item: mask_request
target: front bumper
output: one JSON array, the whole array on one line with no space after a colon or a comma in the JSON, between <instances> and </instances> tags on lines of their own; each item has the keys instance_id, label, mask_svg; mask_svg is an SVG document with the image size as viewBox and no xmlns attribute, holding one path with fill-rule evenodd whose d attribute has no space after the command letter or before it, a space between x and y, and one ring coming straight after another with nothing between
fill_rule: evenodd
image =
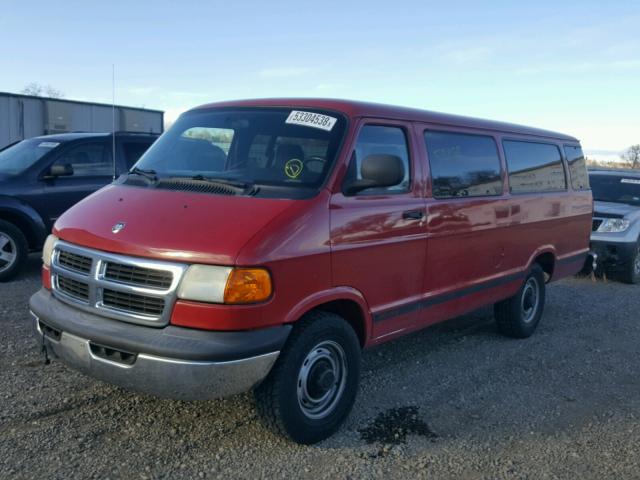
<instances>
[{"instance_id":1,"label":"front bumper","mask_svg":"<svg viewBox=\"0 0 640 480\"><path fill-rule=\"evenodd\" d=\"M621 269L628 265L633 259L635 255L637 247L637 242L615 242L604 240L594 240L592 239L590 243L590 249L598 255L597 265L610 269Z\"/></svg>"},{"instance_id":2,"label":"front bumper","mask_svg":"<svg viewBox=\"0 0 640 480\"><path fill-rule=\"evenodd\" d=\"M42 289L31 297L30 310L34 320L34 331L39 341L51 355L67 365L92 377L132 390L166 398L189 400L218 398L250 390L267 376L291 330L291 326L281 326L249 331L225 332L202 331L171 326L155 328L131 324L102 317L75 309L57 300L46 290Z\"/></svg>"}]
</instances>

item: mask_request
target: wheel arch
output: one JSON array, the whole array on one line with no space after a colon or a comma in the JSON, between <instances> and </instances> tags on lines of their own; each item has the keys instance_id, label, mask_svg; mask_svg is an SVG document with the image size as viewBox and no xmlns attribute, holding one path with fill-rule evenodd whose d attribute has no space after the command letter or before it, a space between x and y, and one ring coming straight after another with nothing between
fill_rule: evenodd
<instances>
[{"instance_id":1,"label":"wheel arch","mask_svg":"<svg viewBox=\"0 0 640 480\"><path fill-rule=\"evenodd\" d=\"M32 207L27 204L23 203L12 197L0 196L0 219L4 220L13 224L22 231L26 238L30 249L36 250L41 248L47 233L46 227L40 215Z\"/></svg>"},{"instance_id":2,"label":"wheel arch","mask_svg":"<svg viewBox=\"0 0 640 480\"><path fill-rule=\"evenodd\" d=\"M533 253L528 262L527 269L529 269L535 264L539 265L547 276L547 281L550 281L553 277L554 272L557 260L557 253L554 247L549 245L540 248Z\"/></svg>"},{"instance_id":3,"label":"wheel arch","mask_svg":"<svg viewBox=\"0 0 640 480\"><path fill-rule=\"evenodd\" d=\"M373 323L367 303L363 295L358 291L350 287L336 287L329 290L319 292L301 302L291 309L286 319L285 323L292 323L297 321L307 313L314 310L320 310L334 313L342 317L349 323L356 333L360 342L361 347L365 347L372 335L372 327Z\"/></svg>"}]
</instances>

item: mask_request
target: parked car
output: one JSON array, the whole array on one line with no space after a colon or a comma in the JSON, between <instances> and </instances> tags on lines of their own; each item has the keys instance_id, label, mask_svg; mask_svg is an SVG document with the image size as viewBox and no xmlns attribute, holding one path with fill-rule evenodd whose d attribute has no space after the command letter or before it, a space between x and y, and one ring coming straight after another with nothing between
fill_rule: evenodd
<instances>
[{"instance_id":1,"label":"parked car","mask_svg":"<svg viewBox=\"0 0 640 480\"><path fill-rule=\"evenodd\" d=\"M10 280L19 272L29 252L40 250L56 219L67 209L88 195L111 182L115 176L127 171L159 136L154 134L116 133L116 170L112 159L113 141L112 134L100 133L69 133L31 138L11 145L0 151L0 281Z\"/></svg>"},{"instance_id":2,"label":"parked car","mask_svg":"<svg viewBox=\"0 0 640 480\"><path fill-rule=\"evenodd\" d=\"M544 310L546 282L578 273L588 253L592 214L592 192L578 180L587 174L578 163L566 164L566 148L580 148L576 138L538 129L403 108L347 101L306 99L241 101L208 105L186 112L150 149L129 174L75 206L58 219L44 249L43 288L29 300L36 333L46 353L95 378L135 390L169 398L208 399L254 389L259 413L269 427L299 443L314 443L336 432L352 407L358 388L362 347L370 347L493 303L498 327L506 335L522 338L533 334Z\"/></svg>"},{"instance_id":3,"label":"parked car","mask_svg":"<svg viewBox=\"0 0 640 480\"><path fill-rule=\"evenodd\" d=\"M592 227L591 242L592 250L598 255L597 260L603 271L609 273L625 282L634 284L640 282L640 172L631 170L598 169L589 171L589 177L594 199L594 214Z\"/></svg>"}]
</instances>

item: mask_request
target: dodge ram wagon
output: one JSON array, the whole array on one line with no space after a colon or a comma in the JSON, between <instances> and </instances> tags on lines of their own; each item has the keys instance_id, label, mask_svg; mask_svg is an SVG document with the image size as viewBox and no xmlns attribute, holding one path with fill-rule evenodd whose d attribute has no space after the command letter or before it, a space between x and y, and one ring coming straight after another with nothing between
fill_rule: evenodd
<instances>
[{"instance_id":1,"label":"dodge ram wagon","mask_svg":"<svg viewBox=\"0 0 640 480\"><path fill-rule=\"evenodd\" d=\"M360 374L361 350L487 305L494 305L497 328L509 337L530 337L542 318L547 283L579 272L587 257L592 221L592 198L583 164L569 161L569 153L581 146L574 137L540 129L405 108L338 100L275 99L209 104L187 112L147 151L128 174L77 204L57 220L43 250L42 289L29 300L35 333L46 354L97 379L161 397L192 400L214 398L252 390L265 425L299 443L314 443L336 432L355 402Z\"/></svg>"}]
</instances>

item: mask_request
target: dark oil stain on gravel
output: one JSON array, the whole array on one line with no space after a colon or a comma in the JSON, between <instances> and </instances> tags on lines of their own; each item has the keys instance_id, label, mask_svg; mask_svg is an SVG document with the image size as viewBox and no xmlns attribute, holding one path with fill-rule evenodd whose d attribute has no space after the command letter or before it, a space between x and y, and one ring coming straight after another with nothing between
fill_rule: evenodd
<instances>
[{"instance_id":1,"label":"dark oil stain on gravel","mask_svg":"<svg viewBox=\"0 0 640 480\"><path fill-rule=\"evenodd\" d=\"M406 442L407 435L417 435L432 439L438 438L437 436L425 422L419 418L418 411L418 407L412 406L395 408L379 413L370 426L359 430L362 439L369 444L378 442L396 445Z\"/></svg>"}]
</instances>

